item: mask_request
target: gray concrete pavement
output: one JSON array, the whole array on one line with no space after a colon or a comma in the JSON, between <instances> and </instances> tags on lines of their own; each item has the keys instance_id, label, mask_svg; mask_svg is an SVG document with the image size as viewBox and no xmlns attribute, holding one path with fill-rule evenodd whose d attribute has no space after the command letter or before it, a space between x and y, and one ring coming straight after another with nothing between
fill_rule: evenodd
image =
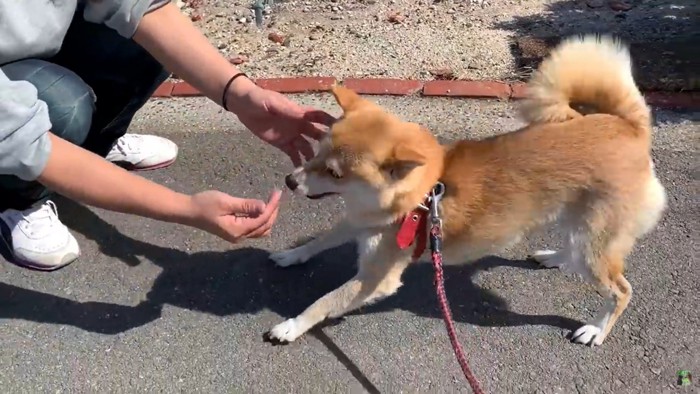
<instances>
[{"instance_id":1,"label":"gray concrete pavement","mask_svg":"<svg viewBox=\"0 0 700 394\"><path fill-rule=\"evenodd\" d=\"M269 251L282 249L302 237L329 227L342 208L338 200L313 201L287 196L272 238L231 246L200 231L88 208L58 199L60 217L74 230L84 252L80 261L60 271L47 274L24 270L7 263L0 265L0 385L7 392L280 392L469 392L453 355L434 297L431 266L422 263L406 272L403 288L393 297L345 318L340 324L319 329L288 346L274 347L262 341L262 333L278 322L296 313L352 276L354 249L351 244L323 254L304 266L277 270L266 258ZM592 315L602 300L582 281L520 261L528 252L550 240L541 233L499 256L467 266L446 268L446 286L460 336L472 366L487 392L494 393L650 393L675 392L675 371L685 368L700 376L700 270L695 259L697 232L697 148L700 114L660 112L656 129L655 158L659 173L670 194L670 209L658 230L639 244L628 264L628 278L635 290L631 305L603 347L593 349L569 343L563 336ZM250 136L236 121L202 98L149 103L133 125L133 132L165 134L181 145L180 157L173 167L145 175L185 193L214 188L245 196L265 196L273 186L281 187L289 164L283 156ZM424 123L445 139L486 135L514 129L518 124L509 103L446 99L380 98L380 102L407 118ZM338 112L329 96L305 96L299 100Z\"/></svg>"}]
</instances>

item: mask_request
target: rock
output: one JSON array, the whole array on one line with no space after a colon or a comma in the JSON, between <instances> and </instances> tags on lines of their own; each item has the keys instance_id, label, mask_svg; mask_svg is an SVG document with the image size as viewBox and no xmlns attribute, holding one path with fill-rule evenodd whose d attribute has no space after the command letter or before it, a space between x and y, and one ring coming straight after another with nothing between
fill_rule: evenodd
<instances>
[{"instance_id":1,"label":"rock","mask_svg":"<svg viewBox=\"0 0 700 394\"><path fill-rule=\"evenodd\" d=\"M245 17L243 17L238 20L241 23L245 23L247 22L247 18Z\"/></svg>"},{"instance_id":2,"label":"rock","mask_svg":"<svg viewBox=\"0 0 700 394\"><path fill-rule=\"evenodd\" d=\"M589 8L599 8L603 6L604 5L604 1L602 0L587 0L586 3Z\"/></svg>"},{"instance_id":3,"label":"rock","mask_svg":"<svg viewBox=\"0 0 700 394\"><path fill-rule=\"evenodd\" d=\"M239 65L248 61L248 57L242 54L240 54L229 59L230 64Z\"/></svg>"},{"instance_id":4,"label":"rock","mask_svg":"<svg viewBox=\"0 0 700 394\"><path fill-rule=\"evenodd\" d=\"M281 33L272 32L270 34L269 32L268 38L269 40L279 44L283 44L285 42L286 38L286 37L280 34Z\"/></svg>"},{"instance_id":5,"label":"rock","mask_svg":"<svg viewBox=\"0 0 700 394\"><path fill-rule=\"evenodd\" d=\"M218 49L225 49L227 46L227 44L223 42L220 42L217 46Z\"/></svg>"},{"instance_id":6,"label":"rock","mask_svg":"<svg viewBox=\"0 0 700 394\"><path fill-rule=\"evenodd\" d=\"M390 14L387 19L390 23L399 24L403 23L404 22L406 17L397 12Z\"/></svg>"},{"instance_id":7,"label":"rock","mask_svg":"<svg viewBox=\"0 0 700 394\"><path fill-rule=\"evenodd\" d=\"M612 10L617 11L627 11L633 8L633 5L624 2L620 0L613 0L609 2L609 6Z\"/></svg>"},{"instance_id":8,"label":"rock","mask_svg":"<svg viewBox=\"0 0 700 394\"><path fill-rule=\"evenodd\" d=\"M453 70L452 70L448 68L443 68L441 69L434 69L429 71L430 73L435 79L440 80L451 80L456 79Z\"/></svg>"},{"instance_id":9,"label":"rock","mask_svg":"<svg viewBox=\"0 0 700 394\"><path fill-rule=\"evenodd\" d=\"M202 13L198 12L193 12L190 17L190 18L192 22L196 22L202 20L203 18L203 17Z\"/></svg>"}]
</instances>

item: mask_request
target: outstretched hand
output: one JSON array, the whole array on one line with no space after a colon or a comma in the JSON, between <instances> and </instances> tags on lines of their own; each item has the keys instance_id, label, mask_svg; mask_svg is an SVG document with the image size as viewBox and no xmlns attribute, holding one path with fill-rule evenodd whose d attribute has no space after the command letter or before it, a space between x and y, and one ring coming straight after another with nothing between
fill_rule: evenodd
<instances>
[{"instance_id":1,"label":"outstretched hand","mask_svg":"<svg viewBox=\"0 0 700 394\"><path fill-rule=\"evenodd\" d=\"M272 192L267 202L261 200L236 198L218 191L207 191L196 194L191 197L191 202L194 215L194 226L218 236L230 242L234 243L246 238L256 238L268 236L278 214L282 191L277 190Z\"/></svg>"},{"instance_id":2,"label":"outstretched hand","mask_svg":"<svg viewBox=\"0 0 700 394\"><path fill-rule=\"evenodd\" d=\"M264 141L276 147L289 156L294 166L302 165L302 155L307 161L315 155L309 139L319 140L325 135L327 127L337 120L331 115L325 112L314 108L300 106L279 93L258 87L246 79L247 84L237 86L230 101L230 109L251 132Z\"/></svg>"}]
</instances>

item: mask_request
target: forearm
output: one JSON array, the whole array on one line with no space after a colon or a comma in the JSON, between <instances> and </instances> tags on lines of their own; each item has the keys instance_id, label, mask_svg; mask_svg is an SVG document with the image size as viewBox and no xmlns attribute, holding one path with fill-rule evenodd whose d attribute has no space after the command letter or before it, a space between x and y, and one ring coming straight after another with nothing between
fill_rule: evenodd
<instances>
[{"instance_id":1,"label":"forearm","mask_svg":"<svg viewBox=\"0 0 700 394\"><path fill-rule=\"evenodd\" d=\"M127 171L86 150L72 144L50 133L51 151L47 165L37 180L51 189L70 198L90 205L108 210L137 215L164 221L185 224L189 224L193 216L190 197L176 192Z\"/></svg>"},{"instance_id":2,"label":"forearm","mask_svg":"<svg viewBox=\"0 0 700 394\"><path fill-rule=\"evenodd\" d=\"M223 91L229 79L241 71L223 57L207 39L178 9L173 2L156 10L144 16L134 36L134 40L143 47L168 69L184 79L208 97L217 103L221 104ZM237 78L230 90L243 90L253 83L244 78Z\"/></svg>"}]
</instances>

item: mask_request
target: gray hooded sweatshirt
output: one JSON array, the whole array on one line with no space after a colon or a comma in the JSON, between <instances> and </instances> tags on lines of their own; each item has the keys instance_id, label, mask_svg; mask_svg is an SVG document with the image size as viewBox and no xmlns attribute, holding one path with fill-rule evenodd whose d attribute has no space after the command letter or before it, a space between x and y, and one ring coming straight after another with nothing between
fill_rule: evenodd
<instances>
[{"instance_id":1,"label":"gray hooded sweatshirt","mask_svg":"<svg viewBox=\"0 0 700 394\"><path fill-rule=\"evenodd\" d=\"M104 24L126 38L132 37L142 17L147 13L168 3L171 0L0 0L0 65L28 58L45 58L56 54L61 46L77 7L78 3L85 3L84 17L87 21ZM48 113L47 105L37 98L37 89L28 81L10 81L0 69L0 175L13 175L25 180L35 180L43 171L48 159L51 147L48 133L52 127Z\"/></svg>"}]
</instances>

